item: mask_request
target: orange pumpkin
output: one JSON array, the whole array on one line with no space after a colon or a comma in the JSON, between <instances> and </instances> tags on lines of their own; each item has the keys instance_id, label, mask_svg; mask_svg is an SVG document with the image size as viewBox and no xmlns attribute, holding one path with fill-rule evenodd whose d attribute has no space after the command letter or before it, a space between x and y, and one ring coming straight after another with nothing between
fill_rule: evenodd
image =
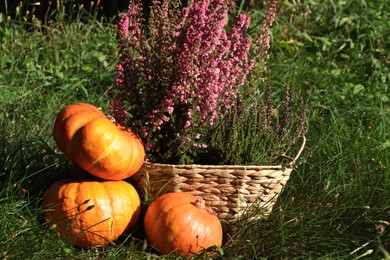
<instances>
[{"instance_id":1,"label":"orange pumpkin","mask_svg":"<svg viewBox=\"0 0 390 260\"><path fill-rule=\"evenodd\" d=\"M124 181L100 181L60 180L52 185L44 196L44 218L52 224L62 236L68 238L74 245L86 247L90 246L108 244L118 238L121 234L129 232L135 227L140 215L140 198L134 187L130 184Z\"/></svg>"},{"instance_id":2,"label":"orange pumpkin","mask_svg":"<svg viewBox=\"0 0 390 260\"><path fill-rule=\"evenodd\" d=\"M62 151L73 161L86 171L95 176L108 180L122 180L129 177L137 172L143 164L145 153L143 144L141 140L135 133L128 129L113 122L108 118L97 108L89 104L83 103L79 103L68 106L61 110L57 116L53 130L53 137L59 148Z\"/></svg>"},{"instance_id":3,"label":"orange pumpkin","mask_svg":"<svg viewBox=\"0 0 390 260\"><path fill-rule=\"evenodd\" d=\"M222 228L220 220L205 206L201 198L198 198L189 193L179 192L177 193L168 193L160 196L150 204L145 216L144 223L145 230L148 241L152 245L163 254L174 252L181 254L188 257L199 253L203 250L212 246L222 246Z\"/></svg>"}]
</instances>

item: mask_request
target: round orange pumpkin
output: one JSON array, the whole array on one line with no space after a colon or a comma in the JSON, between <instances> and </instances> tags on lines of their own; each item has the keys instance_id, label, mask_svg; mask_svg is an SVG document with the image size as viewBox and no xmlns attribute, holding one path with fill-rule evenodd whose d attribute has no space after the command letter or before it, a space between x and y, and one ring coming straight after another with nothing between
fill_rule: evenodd
<instances>
[{"instance_id":1,"label":"round orange pumpkin","mask_svg":"<svg viewBox=\"0 0 390 260\"><path fill-rule=\"evenodd\" d=\"M220 220L205 206L201 198L198 198L189 193L179 192L177 193L168 193L160 196L152 202L147 210L144 221L145 232L149 243L163 254L168 254L172 252L178 253L188 257L199 253L203 250L212 246L222 246L222 228Z\"/></svg>"},{"instance_id":2,"label":"round orange pumpkin","mask_svg":"<svg viewBox=\"0 0 390 260\"><path fill-rule=\"evenodd\" d=\"M44 218L55 227L62 236L68 238L74 245L85 247L97 245L102 245L110 243L116 239L122 234L129 232L134 228L139 219L140 213L140 198L134 187L130 184L124 181L100 181L60 180L52 185L44 196Z\"/></svg>"},{"instance_id":3,"label":"round orange pumpkin","mask_svg":"<svg viewBox=\"0 0 390 260\"><path fill-rule=\"evenodd\" d=\"M80 103L67 106L60 111L56 119L53 130L53 137L59 148L63 152L73 161L86 171L95 176L108 180L122 180L129 177L137 172L143 164L145 153L143 144L140 138L131 130L113 122L107 117L97 108L89 104L83 103Z\"/></svg>"}]
</instances>

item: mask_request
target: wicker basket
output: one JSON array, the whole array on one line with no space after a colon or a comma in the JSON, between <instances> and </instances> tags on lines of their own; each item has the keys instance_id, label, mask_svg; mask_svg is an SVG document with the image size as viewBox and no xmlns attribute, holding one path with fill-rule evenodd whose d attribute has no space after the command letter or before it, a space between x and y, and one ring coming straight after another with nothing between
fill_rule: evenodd
<instances>
[{"instance_id":1,"label":"wicker basket","mask_svg":"<svg viewBox=\"0 0 390 260\"><path fill-rule=\"evenodd\" d=\"M170 192L189 192L196 196L201 196L205 201L207 206L214 211L221 220L234 221L240 218L250 206L255 205L262 209L262 215L266 215L270 213L283 187L287 182L295 164L301 153L305 145L306 139L303 137L303 143L298 153L295 158L291 158L289 164L285 165L261 166L217 165L184 165L164 164L145 162L139 171L132 177L140 189L142 195L152 200L159 195Z\"/></svg>"}]
</instances>

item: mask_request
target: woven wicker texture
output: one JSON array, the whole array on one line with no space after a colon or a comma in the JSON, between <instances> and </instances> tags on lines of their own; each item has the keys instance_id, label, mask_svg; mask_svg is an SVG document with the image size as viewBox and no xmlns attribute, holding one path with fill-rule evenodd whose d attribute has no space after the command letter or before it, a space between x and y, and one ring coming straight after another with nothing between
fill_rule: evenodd
<instances>
[{"instance_id":1,"label":"woven wicker texture","mask_svg":"<svg viewBox=\"0 0 390 260\"><path fill-rule=\"evenodd\" d=\"M271 166L251 166L229 165L184 165L162 164L145 162L139 171L131 178L138 184L141 194L149 199L153 199L162 194L170 192L189 192L196 196L201 196L205 201L207 206L214 211L221 220L234 221L240 218L250 206L256 205L262 212L265 215L271 212L280 192L288 180L293 169L295 163L303 149L306 140L304 137L302 146L296 157L292 159L288 166L277 165Z\"/></svg>"},{"instance_id":2,"label":"woven wicker texture","mask_svg":"<svg viewBox=\"0 0 390 260\"><path fill-rule=\"evenodd\" d=\"M154 198L159 195L169 192L189 192L196 196L201 196L205 201L207 206L214 211L219 218L230 221L238 219L248 207L255 203L264 210L264 213L269 213L277 199L279 193L289 178L292 168L285 168L281 166L225 166L203 165L178 165L160 164L145 162L141 169L133 178L144 191L146 191L149 198Z\"/></svg>"}]
</instances>

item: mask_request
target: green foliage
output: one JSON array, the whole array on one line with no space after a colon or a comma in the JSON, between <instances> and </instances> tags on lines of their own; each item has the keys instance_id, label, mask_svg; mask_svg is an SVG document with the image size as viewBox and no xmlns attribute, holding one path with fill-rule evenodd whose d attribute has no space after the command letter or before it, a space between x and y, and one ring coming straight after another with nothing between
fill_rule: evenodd
<instances>
[{"instance_id":1,"label":"green foliage","mask_svg":"<svg viewBox=\"0 0 390 260\"><path fill-rule=\"evenodd\" d=\"M360 258L381 259L387 257L390 250L390 150L389 53L390 7L386 0L368 1L336 0L317 1L311 0L283 1L272 33L271 58L268 64L270 84L273 88L275 101L283 100L284 91L294 74L294 88L308 100L307 127L306 160L298 160L299 164L293 172L281 195L274 211L269 218L255 221L245 218L226 229L224 245L214 259L355 259ZM106 108L108 104L105 93L112 85L114 66L117 62L115 32L115 25L104 24L97 20L67 22L59 20L48 27L32 25L28 31L24 22L9 20L3 16L0 20L0 161L0 252L4 259L69 259L178 259L174 256L159 256L145 241L141 225L133 234L124 237L113 246L84 249L75 248L57 235L42 219L41 210L42 196L49 184L59 178L72 175L72 164L56 149L51 137L51 131L55 115L64 105L82 101ZM249 10L253 22L262 20L263 10ZM248 217L259 216L260 209L255 208L248 212Z\"/></svg>"},{"instance_id":2,"label":"green foliage","mask_svg":"<svg viewBox=\"0 0 390 260\"><path fill-rule=\"evenodd\" d=\"M283 10L286 15L283 22L287 25L279 27L274 36L275 42L272 53L287 54L290 58L297 54L301 57L308 56L301 59L299 66L307 67L309 71L304 70L301 72L316 74L327 79L326 86L327 93L332 94L331 100L337 101L336 104L347 104L351 101L370 102L389 102L389 84L390 80L389 61L389 51L390 36L386 32L390 26L388 16L390 11L386 1L327 1L323 2L311 1L304 1L294 4L288 4ZM315 100L315 104L325 104L322 97L323 87L319 86L312 90L315 98L320 97L320 100ZM306 14L306 19L300 19L299 14Z\"/></svg>"},{"instance_id":3,"label":"green foliage","mask_svg":"<svg viewBox=\"0 0 390 260\"><path fill-rule=\"evenodd\" d=\"M46 130L52 127L52 117L66 104L83 101L93 103L98 106L106 104L105 93L113 85L112 72L116 59L115 53L116 45L112 38L114 26L102 24L94 19L94 24L87 24L80 22L64 23L58 22L48 26L36 24L30 30L23 30L23 25L19 21L7 20L2 22L5 26L2 49L0 53L0 108L1 112L0 119L11 126L14 122L17 129L20 122L25 122L34 137L45 131L43 137L46 141L51 132Z\"/></svg>"}]
</instances>

